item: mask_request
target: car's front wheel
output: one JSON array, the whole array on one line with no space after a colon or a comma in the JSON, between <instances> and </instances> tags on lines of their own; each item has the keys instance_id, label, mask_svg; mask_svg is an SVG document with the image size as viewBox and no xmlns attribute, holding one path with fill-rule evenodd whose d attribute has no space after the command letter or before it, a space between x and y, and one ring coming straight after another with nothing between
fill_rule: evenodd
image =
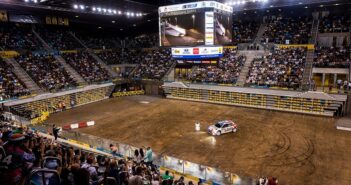
<instances>
[{"instance_id":1,"label":"car's front wheel","mask_svg":"<svg viewBox=\"0 0 351 185\"><path fill-rule=\"evenodd\" d=\"M235 127L233 130L234 134L237 130Z\"/></svg>"},{"instance_id":2,"label":"car's front wheel","mask_svg":"<svg viewBox=\"0 0 351 185\"><path fill-rule=\"evenodd\" d=\"M221 133L222 132L218 131L216 133L217 136L221 135Z\"/></svg>"}]
</instances>

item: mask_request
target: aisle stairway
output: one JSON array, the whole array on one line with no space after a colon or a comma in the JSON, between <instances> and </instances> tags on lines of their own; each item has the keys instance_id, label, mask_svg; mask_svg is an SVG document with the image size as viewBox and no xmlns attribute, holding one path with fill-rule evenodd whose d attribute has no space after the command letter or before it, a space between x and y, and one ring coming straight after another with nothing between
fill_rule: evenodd
<instances>
[{"instance_id":1,"label":"aisle stairway","mask_svg":"<svg viewBox=\"0 0 351 185\"><path fill-rule=\"evenodd\" d=\"M26 72L17 62L14 58L4 58L4 61L9 65L13 66L14 68L13 72L14 72L17 77L21 80L30 91L30 92L35 94L39 94L44 92L44 90L39 87L31 78Z\"/></svg>"},{"instance_id":2,"label":"aisle stairway","mask_svg":"<svg viewBox=\"0 0 351 185\"><path fill-rule=\"evenodd\" d=\"M79 43L85 48L86 48L86 50L100 65L105 69L106 69L112 78L116 78L118 76L116 72L112 70L112 68L108 66L105 62L96 55L93 50L88 48L84 43L71 32L70 31L70 35Z\"/></svg>"},{"instance_id":3,"label":"aisle stairway","mask_svg":"<svg viewBox=\"0 0 351 185\"><path fill-rule=\"evenodd\" d=\"M254 43L258 44L261 43L261 39L267 27L267 24L266 23L262 23L260 26L255 39L254 38Z\"/></svg>"},{"instance_id":4,"label":"aisle stairway","mask_svg":"<svg viewBox=\"0 0 351 185\"><path fill-rule=\"evenodd\" d=\"M78 72L73 69L62 57L63 56L55 55L54 56L54 57L57 61L61 63L61 64L65 69L73 78L79 85L85 85L87 84L85 80L80 76ZM44 47L48 52L53 53L53 50L39 34L33 29L32 30L32 31L34 34L41 42Z\"/></svg>"},{"instance_id":5,"label":"aisle stairway","mask_svg":"<svg viewBox=\"0 0 351 185\"><path fill-rule=\"evenodd\" d=\"M309 90L309 84L312 77L313 60L314 58L314 49L312 50L308 50L307 53L305 66L302 79L302 90Z\"/></svg>"},{"instance_id":6,"label":"aisle stairway","mask_svg":"<svg viewBox=\"0 0 351 185\"><path fill-rule=\"evenodd\" d=\"M246 59L245 63L240 73L237 83L237 85L242 86L244 86L246 80L247 74L248 76L249 69L252 63L253 59L257 56L262 56L264 55L264 51L260 50L249 50L247 51L239 51L239 54L243 55L247 58Z\"/></svg>"},{"instance_id":7,"label":"aisle stairway","mask_svg":"<svg viewBox=\"0 0 351 185\"><path fill-rule=\"evenodd\" d=\"M57 61L61 63L61 64L65 69L73 78L79 85L86 85L87 83L79 73L75 70L65 61L63 57L59 55L56 55L54 56Z\"/></svg>"},{"instance_id":8,"label":"aisle stairway","mask_svg":"<svg viewBox=\"0 0 351 185\"><path fill-rule=\"evenodd\" d=\"M175 72L176 62L174 62L165 74L163 78L163 81L169 81L167 82L171 81L175 81Z\"/></svg>"}]
</instances>

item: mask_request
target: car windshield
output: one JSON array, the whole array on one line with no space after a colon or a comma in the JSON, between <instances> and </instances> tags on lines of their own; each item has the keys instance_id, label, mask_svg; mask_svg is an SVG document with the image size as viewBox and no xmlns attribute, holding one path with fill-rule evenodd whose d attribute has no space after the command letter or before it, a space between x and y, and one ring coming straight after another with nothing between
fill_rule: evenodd
<instances>
[{"instance_id":1,"label":"car windshield","mask_svg":"<svg viewBox=\"0 0 351 185\"><path fill-rule=\"evenodd\" d=\"M215 127L220 128L222 127L222 123L217 123L216 122Z\"/></svg>"}]
</instances>

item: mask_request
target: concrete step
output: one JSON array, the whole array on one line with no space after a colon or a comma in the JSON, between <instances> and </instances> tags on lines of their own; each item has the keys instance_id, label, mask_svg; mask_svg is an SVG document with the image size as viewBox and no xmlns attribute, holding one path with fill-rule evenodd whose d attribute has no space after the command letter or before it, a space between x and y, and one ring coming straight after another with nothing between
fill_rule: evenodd
<instances>
[{"instance_id":1,"label":"concrete step","mask_svg":"<svg viewBox=\"0 0 351 185\"><path fill-rule=\"evenodd\" d=\"M251 65L253 60L258 56L262 56L264 55L264 51L260 50L250 50L246 51L239 51L239 52L240 55L244 55L246 58L246 60L244 65L240 73L237 83L237 85L242 86L246 85L245 84L247 75L248 75L249 69Z\"/></svg>"}]
</instances>

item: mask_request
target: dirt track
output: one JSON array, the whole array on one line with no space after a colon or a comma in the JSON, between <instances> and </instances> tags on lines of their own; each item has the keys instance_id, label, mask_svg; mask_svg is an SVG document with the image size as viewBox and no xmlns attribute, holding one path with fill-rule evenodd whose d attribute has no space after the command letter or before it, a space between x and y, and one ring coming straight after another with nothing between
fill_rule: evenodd
<instances>
[{"instance_id":1,"label":"dirt track","mask_svg":"<svg viewBox=\"0 0 351 185\"><path fill-rule=\"evenodd\" d=\"M95 103L52 115L47 122L60 124L81 121L95 120L97 125L90 128L80 129L81 132L115 140L137 146L151 146L155 152L168 154L180 158L229 171L242 175L256 177L262 175L268 176L273 175L279 178L280 184L299 184L303 185L322 184L348 185L351 181L351 132L339 131L334 128L335 119L331 118L308 116L304 115L218 105L165 99L146 96L136 96L117 99L111 99ZM207 127L212 123L224 119L233 119L240 127L238 132L234 134L228 134L217 137L209 136L206 132ZM194 132L194 124L197 120L201 122L201 132ZM139 102L148 100L148 104Z\"/></svg>"}]
</instances>

